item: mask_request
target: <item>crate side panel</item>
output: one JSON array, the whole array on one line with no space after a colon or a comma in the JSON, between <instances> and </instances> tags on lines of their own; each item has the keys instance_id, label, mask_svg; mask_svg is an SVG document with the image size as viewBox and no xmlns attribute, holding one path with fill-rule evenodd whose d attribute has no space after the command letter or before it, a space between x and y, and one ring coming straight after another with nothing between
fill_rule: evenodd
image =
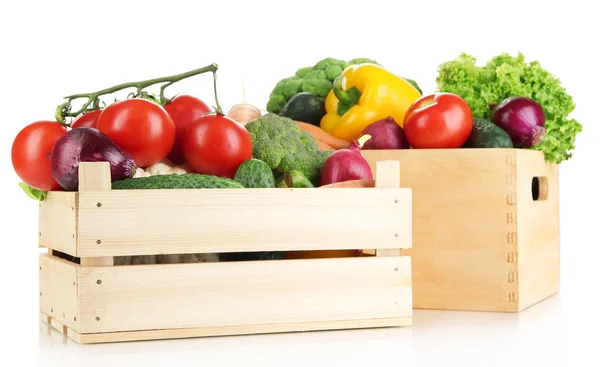
<instances>
[{"instance_id":1,"label":"crate side panel","mask_svg":"<svg viewBox=\"0 0 600 367\"><path fill-rule=\"evenodd\" d=\"M345 189L217 189L195 190L115 190L108 192L80 193L79 248L81 256L111 256L177 253L318 250L354 249L368 248L376 243L379 248L407 248L411 246L410 210L411 192L405 189Z\"/></svg>"},{"instance_id":2,"label":"crate side panel","mask_svg":"<svg viewBox=\"0 0 600 367\"><path fill-rule=\"evenodd\" d=\"M518 306L512 296L517 285L510 281L510 276L516 269L512 254L516 252L516 244L512 243L512 235L516 230L516 193L511 190L515 182L516 162L515 149L449 149L445 150L363 150L362 154L374 169L376 161L394 159L400 160L401 172L401 187L412 189L413 248L401 253L412 256L414 299L414 308L436 309L514 311Z\"/></svg>"},{"instance_id":3,"label":"crate side panel","mask_svg":"<svg viewBox=\"0 0 600 367\"><path fill-rule=\"evenodd\" d=\"M40 266L39 282L40 296L40 300L39 307L41 312L64 325L75 330L79 330L80 318L78 314L78 300L77 273L78 265L56 257L46 254L40 254L39 260Z\"/></svg>"},{"instance_id":4,"label":"crate side panel","mask_svg":"<svg viewBox=\"0 0 600 367\"><path fill-rule=\"evenodd\" d=\"M45 200L39 203L38 225L39 233L39 246L57 250L69 254L73 256L77 256L76 238L77 226L77 211L78 207L77 198L78 193L53 191L48 193L48 195Z\"/></svg>"},{"instance_id":5,"label":"crate side panel","mask_svg":"<svg viewBox=\"0 0 600 367\"><path fill-rule=\"evenodd\" d=\"M518 201L518 227L519 309L524 309L558 292L560 287L560 227L559 204L559 182L558 165L544 161L543 156L527 151L519 152L518 169L519 190ZM542 181L539 200L533 200L532 185L533 177L541 177Z\"/></svg>"},{"instance_id":6,"label":"crate side panel","mask_svg":"<svg viewBox=\"0 0 600 367\"><path fill-rule=\"evenodd\" d=\"M100 268L82 268L80 295L83 333L203 327L221 327L241 325L281 324L381 318L399 318L412 316L410 270L410 259L406 257L262 261L254 262L123 266Z\"/></svg>"}]
</instances>

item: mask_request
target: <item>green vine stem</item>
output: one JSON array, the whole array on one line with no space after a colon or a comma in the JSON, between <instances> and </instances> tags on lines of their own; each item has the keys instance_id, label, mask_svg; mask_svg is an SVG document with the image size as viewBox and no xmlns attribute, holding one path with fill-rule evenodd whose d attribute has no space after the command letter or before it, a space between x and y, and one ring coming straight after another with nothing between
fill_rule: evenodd
<instances>
[{"instance_id":1,"label":"green vine stem","mask_svg":"<svg viewBox=\"0 0 600 367\"><path fill-rule=\"evenodd\" d=\"M223 114L218 100L217 91L216 73L218 69L218 65L214 63L207 66L180 74L137 82L133 82L123 83L115 86L91 93L74 94L69 96L63 97L67 100L57 107L55 115L56 120L63 125L68 125L64 120L68 117L76 117L83 113L98 109L100 108L100 101L99 97L117 92L124 89L132 88L136 88L135 92L130 93L128 97L137 97L148 98L149 94L144 89L156 84L164 83L160 88L160 93L158 97L160 104L165 104L170 101L165 97L164 92L166 88L179 81L190 77L209 72L213 73L214 93L215 101L216 105L215 109L217 113ZM81 98L87 98L87 100L79 110L72 112L71 101Z\"/></svg>"}]
</instances>

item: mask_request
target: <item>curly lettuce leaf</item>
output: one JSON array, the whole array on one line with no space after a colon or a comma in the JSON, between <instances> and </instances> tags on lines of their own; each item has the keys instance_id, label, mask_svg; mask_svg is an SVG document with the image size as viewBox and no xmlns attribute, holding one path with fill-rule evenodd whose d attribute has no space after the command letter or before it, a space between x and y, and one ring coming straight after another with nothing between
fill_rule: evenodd
<instances>
[{"instance_id":1,"label":"curly lettuce leaf","mask_svg":"<svg viewBox=\"0 0 600 367\"><path fill-rule=\"evenodd\" d=\"M559 163L572 157L572 152L575 148L575 136L582 131L582 125L575 119L569 118L569 114L575 109L575 103L558 78L542 67L538 61L526 63L522 52L515 56L503 53L492 58L483 66L477 66L476 57L463 53L455 59L440 64L436 80L438 91L454 93L466 100L475 116L490 119L492 112L490 105L499 103L504 99L514 96L522 96L534 99L543 107L546 117L546 125L547 135L544 141L532 148L543 152L547 161Z\"/></svg>"}]
</instances>

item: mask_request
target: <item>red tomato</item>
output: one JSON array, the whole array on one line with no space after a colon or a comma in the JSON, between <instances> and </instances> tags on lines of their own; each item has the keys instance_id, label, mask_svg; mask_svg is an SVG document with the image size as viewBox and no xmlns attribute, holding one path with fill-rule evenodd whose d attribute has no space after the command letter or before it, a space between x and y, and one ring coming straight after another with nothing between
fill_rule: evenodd
<instances>
[{"instance_id":1,"label":"red tomato","mask_svg":"<svg viewBox=\"0 0 600 367\"><path fill-rule=\"evenodd\" d=\"M97 119L102 111L103 110L95 110L83 114L76 118L71 124L71 128L86 127L96 128Z\"/></svg>"},{"instance_id":2,"label":"red tomato","mask_svg":"<svg viewBox=\"0 0 600 367\"><path fill-rule=\"evenodd\" d=\"M175 164L181 164L185 162L182 147L184 134L187 128L194 122L207 113L211 112L211 108L203 101L195 97L187 95L181 95L176 97L163 107L169 114L171 116L176 127L176 135L175 142L171 151L167 157Z\"/></svg>"},{"instance_id":3,"label":"red tomato","mask_svg":"<svg viewBox=\"0 0 600 367\"><path fill-rule=\"evenodd\" d=\"M50 156L52 150L57 140L67 132L66 127L54 121L37 121L26 126L17 134L12 146L11 156L13 167L21 180L29 186L42 191L62 190L62 187L57 183L52 174Z\"/></svg>"},{"instance_id":4,"label":"red tomato","mask_svg":"<svg viewBox=\"0 0 600 367\"><path fill-rule=\"evenodd\" d=\"M252 140L250 134L241 124L226 116L213 113L199 119L187 129L183 142L183 154L191 169L197 173L206 174L229 178L233 178L239 165L252 157Z\"/></svg>"},{"instance_id":5,"label":"red tomato","mask_svg":"<svg viewBox=\"0 0 600 367\"><path fill-rule=\"evenodd\" d=\"M164 159L173 147L176 129L172 119L163 107L155 102L139 98L133 98L109 104L98 117L97 128L106 135L131 156L138 167L147 167Z\"/></svg>"},{"instance_id":6,"label":"red tomato","mask_svg":"<svg viewBox=\"0 0 600 367\"><path fill-rule=\"evenodd\" d=\"M456 94L448 93L436 93L418 98L405 114L404 129L406 137L411 147L417 149L431 149L460 148L467 140L472 130L473 122L472 112L466 101Z\"/></svg>"}]
</instances>

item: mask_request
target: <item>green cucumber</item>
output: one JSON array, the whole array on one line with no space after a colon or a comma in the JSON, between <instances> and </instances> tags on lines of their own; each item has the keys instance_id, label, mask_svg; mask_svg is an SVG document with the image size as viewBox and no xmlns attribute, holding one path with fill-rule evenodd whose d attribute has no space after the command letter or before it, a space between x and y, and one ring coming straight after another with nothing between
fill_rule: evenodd
<instances>
[{"instance_id":1,"label":"green cucumber","mask_svg":"<svg viewBox=\"0 0 600 367\"><path fill-rule=\"evenodd\" d=\"M300 172L295 170L293 170L284 173L278 180L277 185L278 188L314 188L314 186L309 179Z\"/></svg>"},{"instance_id":2,"label":"green cucumber","mask_svg":"<svg viewBox=\"0 0 600 367\"><path fill-rule=\"evenodd\" d=\"M320 126L320 122L322 118L326 113L324 103L324 99L317 96L309 92L302 92L295 95L291 98L288 101L283 107L279 113L280 116L287 117L297 121L305 122L313 125Z\"/></svg>"},{"instance_id":3,"label":"green cucumber","mask_svg":"<svg viewBox=\"0 0 600 367\"><path fill-rule=\"evenodd\" d=\"M235 180L209 175L208 174L173 174L123 179L112 183L112 189L117 190L154 189L191 189L214 188L244 188L244 186Z\"/></svg>"},{"instance_id":4,"label":"green cucumber","mask_svg":"<svg viewBox=\"0 0 600 367\"><path fill-rule=\"evenodd\" d=\"M234 179L246 188L271 188L275 187L275 178L273 172L267 163L255 158L252 158L241 163L236 172Z\"/></svg>"},{"instance_id":5,"label":"green cucumber","mask_svg":"<svg viewBox=\"0 0 600 367\"><path fill-rule=\"evenodd\" d=\"M463 148L513 148L513 144L508 133L492 122L483 118L475 117L473 119L473 126L471 134L463 146Z\"/></svg>"}]
</instances>

